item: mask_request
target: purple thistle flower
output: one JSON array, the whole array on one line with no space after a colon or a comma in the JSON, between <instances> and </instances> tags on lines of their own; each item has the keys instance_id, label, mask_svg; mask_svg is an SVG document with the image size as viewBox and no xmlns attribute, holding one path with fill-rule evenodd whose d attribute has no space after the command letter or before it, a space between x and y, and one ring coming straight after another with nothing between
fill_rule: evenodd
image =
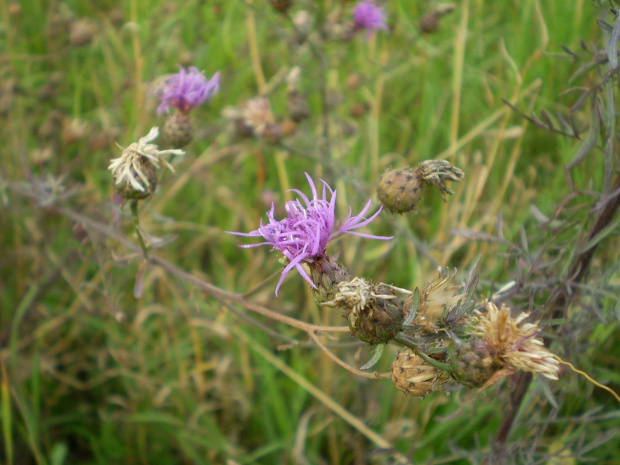
<instances>
[{"instance_id":1,"label":"purple thistle flower","mask_svg":"<svg viewBox=\"0 0 620 465\"><path fill-rule=\"evenodd\" d=\"M346 219L339 227L335 227L335 216L336 194L325 181L321 180L323 187L320 198L312 178L306 172L306 176L312 192L311 200L299 190L291 189L301 198L288 202L284 205L289 216L279 221L274 218L275 205L267 212L268 224L263 224L262 219L258 229L249 233L235 232L227 232L230 234L249 237L263 237L266 241L261 243L241 245L242 249L265 245L269 245L283 253L289 262L283 271L275 292L277 296L280 287L284 279L292 269L296 268L305 280L315 289L316 286L301 264L325 256L328 242L344 234L350 234L366 238L388 240L393 237L371 235L353 231L367 225L375 219L382 210L382 206L374 214L367 218L364 217L371 205L371 199L358 215L353 216L350 208Z\"/></svg>"},{"instance_id":2,"label":"purple thistle flower","mask_svg":"<svg viewBox=\"0 0 620 465\"><path fill-rule=\"evenodd\" d=\"M378 29L389 31L386 21L387 18L382 6L377 6L373 0L361 0L353 10L353 19L356 29L360 30L363 29L367 30L367 37L370 37Z\"/></svg>"},{"instance_id":3,"label":"purple thistle flower","mask_svg":"<svg viewBox=\"0 0 620 465\"><path fill-rule=\"evenodd\" d=\"M161 114L168 111L171 107L175 107L183 113L188 113L191 109L200 105L206 100L211 98L218 92L220 83L220 74L218 70L209 80L195 67L190 67L187 70L180 66L180 71L166 78L163 83L156 91L161 102L157 109L157 113Z\"/></svg>"}]
</instances>

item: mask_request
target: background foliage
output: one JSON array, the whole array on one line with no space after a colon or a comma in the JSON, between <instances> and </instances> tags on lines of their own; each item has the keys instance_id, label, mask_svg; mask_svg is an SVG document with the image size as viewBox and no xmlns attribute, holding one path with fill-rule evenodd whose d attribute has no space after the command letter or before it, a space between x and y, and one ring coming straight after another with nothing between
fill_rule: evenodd
<instances>
[{"instance_id":1,"label":"background foliage","mask_svg":"<svg viewBox=\"0 0 620 465\"><path fill-rule=\"evenodd\" d=\"M595 19L615 23L606 2L554 0L461 1L431 35L419 32L419 19L436 6L432 1L386 1L391 32L344 41L323 41L317 32L310 34L313 48L296 40L290 21L263 0L162 2L0 0L0 334L1 462L6 464L143 463L388 463L388 455L356 427L356 418L416 463L612 463L617 459L618 407L613 398L568 370L554 384L536 378L522 404L508 441L499 448L494 438L511 401L512 378L482 393L464 390L436 394L424 399L406 398L387 381L362 380L341 369L296 330L261 318L262 328L248 321L249 310L233 305L227 307L156 265L142 269L122 237L134 241L129 214L115 202L107 163L121 152L113 142L126 146L163 121L154 114L158 103L151 93L158 77L190 64L223 77L220 95L192 113L196 134L174 176L165 173L157 195L142 205L141 222L150 235L177 239L152 253L216 286L241 293L281 313L318 324L343 324L338 312L317 307L303 279L290 275L276 300L273 292L281 266L265 249L239 250L239 240L222 232L254 230L272 201L282 205L289 187L305 188L305 171L338 187L340 214L363 207L383 170L445 157L465 171L465 179L447 204L437 192L428 193L417 213L400 216L383 213L370 229L396 238L386 243L349 237L329 247L354 273L409 289L426 284L437 264L466 271L480 255L481 295L488 296L512 279L517 283L507 302L540 317L552 291L569 285L568 270L584 245L617 167L617 152L604 150L605 131L577 169L565 170L584 142L544 130L510 110L503 98L528 115L545 109L555 127L571 132L561 121L570 117L583 139L592 120L591 104L569 111L581 94L566 89L594 87L608 70L594 48L604 49L607 34ZM618 392L619 388L618 220L610 224L568 313L555 321L544 320L552 350ZM301 88L309 97L311 117L280 143L234 139L220 111L262 93L268 94L276 115L286 114L285 73L294 65L301 67ZM315 32L337 11L348 21L352 2L299 0L291 12L308 11ZM335 352L359 367L370 358L370 349L342 336ZM600 118L615 131L614 89L600 91ZM385 353L377 369L388 370L397 347ZM107 231L76 220L75 213L93 219ZM143 289L140 299L133 297L137 275Z\"/></svg>"}]
</instances>

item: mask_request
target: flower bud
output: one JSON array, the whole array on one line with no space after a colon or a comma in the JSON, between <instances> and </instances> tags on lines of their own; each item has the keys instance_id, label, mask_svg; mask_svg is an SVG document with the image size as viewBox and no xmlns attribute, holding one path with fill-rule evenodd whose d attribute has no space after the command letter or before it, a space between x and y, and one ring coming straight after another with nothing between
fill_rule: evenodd
<instances>
[{"instance_id":1,"label":"flower bud","mask_svg":"<svg viewBox=\"0 0 620 465\"><path fill-rule=\"evenodd\" d=\"M448 375L424 361L421 357L413 353L412 349L407 348L399 353L392 365L392 379L395 386L406 394L412 396L423 397L439 389L448 379Z\"/></svg>"},{"instance_id":2,"label":"flower bud","mask_svg":"<svg viewBox=\"0 0 620 465\"><path fill-rule=\"evenodd\" d=\"M403 213L415 210L417 205L421 198L424 187L424 183L420 171L409 168L387 171L381 175L377 189L379 199L387 209L394 212Z\"/></svg>"}]
</instances>

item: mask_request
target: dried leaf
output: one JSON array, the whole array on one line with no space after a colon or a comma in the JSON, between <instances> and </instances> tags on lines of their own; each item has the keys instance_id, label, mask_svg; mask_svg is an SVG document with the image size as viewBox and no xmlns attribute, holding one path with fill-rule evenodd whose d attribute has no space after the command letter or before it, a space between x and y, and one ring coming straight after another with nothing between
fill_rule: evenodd
<instances>
[{"instance_id":1,"label":"dried leaf","mask_svg":"<svg viewBox=\"0 0 620 465\"><path fill-rule=\"evenodd\" d=\"M370 360L360 367L360 370L367 370L371 368L378 362L380 358L383 353L385 346L384 344L377 344L373 349L372 355Z\"/></svg>"}]
</instances>

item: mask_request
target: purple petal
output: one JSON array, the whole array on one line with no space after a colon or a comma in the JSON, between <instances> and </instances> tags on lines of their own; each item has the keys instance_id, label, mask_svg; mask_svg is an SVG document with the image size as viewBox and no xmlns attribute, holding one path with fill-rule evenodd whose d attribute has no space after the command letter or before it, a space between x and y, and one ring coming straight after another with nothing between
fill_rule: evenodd
<instances>
[{"instance_id":1,"label":"purple petal","mask_svg":"<svg viewBox=\"0 0 620 465\"><path fill-rule=\"evenodd\" d=\"M371 223L381 213L382 207L368 218L364 217L370 209L373 202L368 202L359 214L354 216L350 208L347 218L339 229L335 230L335 212L337 191L332 189L325 181L321 179L322 187L320 197L315 183L308 173L305 173L312 195L312 199L298 189L289 190L297 195L297 199L286 202L285 207L287 213L286 217L280 220L274 219L275 207L272 203L271 209L267 212L268 224L264 224L262 220L257 230L248 233L228 232L229 234L247 237L264 237L264 242L242 246L248 248L269 245L283 254L289 262L285 267L276 288L276 296L286 276L295 268L312 287L317 287L301 264L324 257L329 241L343 234L352 234L360 237L384 240L392 239L390 237L373 235L354 231Z\"/></svg>"}]
</instances>

